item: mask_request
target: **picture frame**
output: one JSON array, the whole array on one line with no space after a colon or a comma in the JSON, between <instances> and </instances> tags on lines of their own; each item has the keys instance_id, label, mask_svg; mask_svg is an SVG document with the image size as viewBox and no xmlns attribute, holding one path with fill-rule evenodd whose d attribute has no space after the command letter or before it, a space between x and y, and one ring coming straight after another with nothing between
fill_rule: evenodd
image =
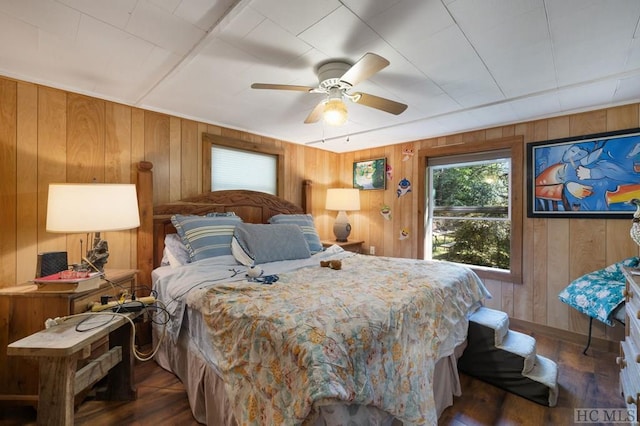
<instances>
[{"instance_id":1,"label":"picture frame","mask_svg":"<svg viewBox=\"0 0 640 426\"><path fill-rule=\"evenodd\" d=\"M619 218L630 219L637 208L630 201L635 198L640 199L640 127L626 130L536 142L527 144L527 217L556 218Z\"/></svg>"},{"instance_id":2,"label":"picture frame","mask_svg":"<svg viewBox=\"0 0 640 426\"><path fill-rule=\"evenodd\" d=\"M355 161L353 164L353 187L363 190L386 190L387 176L386 170L387 166L386 158L377 158L375 159L360 161Z\"/></svg>"}]
</instances>

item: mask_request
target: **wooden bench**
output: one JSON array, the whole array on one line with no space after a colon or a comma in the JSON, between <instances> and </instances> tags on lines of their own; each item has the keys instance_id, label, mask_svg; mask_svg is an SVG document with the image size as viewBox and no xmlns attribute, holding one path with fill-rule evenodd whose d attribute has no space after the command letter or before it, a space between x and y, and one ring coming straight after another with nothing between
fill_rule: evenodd
<instances>
[{"instance_id":1,"label":"wooden bench","mask_svg":"<svg viewBox=\"0 0 640 426\"><path fill-rule=\"evenodd\" d=\"M39 359L39 389L37 415L37 424L42 425L72 425L74 421L74 397L81 391L107 376L107 389L102 398L112 400L134 400L138 396L133 384L133 369L134 357L132 353L131 328L129 320L119 315L113 315L109 313L70 318L60 324L33 334L8 345L7 355L35 357ZM85 366L78 370L77 361L90 357L92 345L107 336L109 341L109 350L95 359L89 361ZM129 313L130 318L136 317L139 313Z\"/></svg>"}]
</instances>

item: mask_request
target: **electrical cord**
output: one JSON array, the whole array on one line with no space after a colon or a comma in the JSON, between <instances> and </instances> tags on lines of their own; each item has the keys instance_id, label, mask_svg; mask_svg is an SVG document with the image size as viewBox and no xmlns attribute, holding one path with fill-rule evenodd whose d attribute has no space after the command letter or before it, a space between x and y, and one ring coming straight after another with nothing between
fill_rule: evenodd
<instances>
[{"instance_id":1,"label":"electrical cord","mask_svg":"<svg viewBox=\"0 0 640 426\"><path fill-rule=\"evenodd\" d=\"M100 323L87 328L82 328L81 326L90 319L90 316L87 316L81 321L75 325L75 331L78 332L87 332L104 326L115 319L118 316L110 312L112 318L108 318L107 320L100 324ZM62 319L65 320L71 317L71 316L67 317L63 317ZM80 315L82 314L78 314L76 315ZM107 314L107 312L104 313ZM57 326L57 321L56 324Z\"/></svg>"},{"instance_id":2,"label":"electrical cord","mask_svg":"<svg viewBox=\"0 0 640 426\"><path fill-rule=\"evenodd\" d=\"M218 278L213 278L202 280L197 282L181 293L175 296L172 296L170 302L169 300L169 305L175 303L179 303L182 298L189 293L194 289L199 287L204 288L212 286L216 284L220 281L235 277L243 271L233 268L227 271L231 273L231 275ZM166 308L169 306L164 306Z\"/></svg>"},{"instance_id":3,"label":"electrical cord","mask_svg":"<svg viewBox=\"0 0 640 426\"><path fill-rule=\"evenodd\" d=\"M76 332L87 332L106 325L119 316L127 320L132 328L131 337L131 345L133 354L136 359L142 362L151 360L156 354L165 338L168 321L156 323L157 324L163 325L162 333L155 347L149 352L145 353L138 350L135 345L136 333L136 329L134 321L125 313L108 311L101 311L97 312L86 312L52 319L50 318L45 321L45 326L47 329L60 324L69 319L76 317L86 316L86 318L75 325ZM111 317L107 321L88 328L78 327L90 318L98 315ZM154 302L159 305L160 312L169 312L161 301ZM149 306L145 306L145 309L149 309Z\"/></svg>"}]
</instances>

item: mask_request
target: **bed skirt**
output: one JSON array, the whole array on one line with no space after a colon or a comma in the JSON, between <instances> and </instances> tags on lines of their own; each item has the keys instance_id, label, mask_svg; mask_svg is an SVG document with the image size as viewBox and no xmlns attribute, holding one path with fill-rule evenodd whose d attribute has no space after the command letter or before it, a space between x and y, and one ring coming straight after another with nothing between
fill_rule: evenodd
<instances>
[{"instance_id":1,"label":"bed skirt","mask_svg":"<svg viewBox=\"0 0 640 426\"><path fill-rule=\"evenodd\" d=\"M155 357L156 362L163 368L175 374L185 386L193 416L200 423L213 426L237 426L225 391L223 382L213 365L208 362L196 345L191 342L185 332L180 334L177 344L165 342L160 348ZM344 404L335 404L319 408L320 414L314 424L319 425L345 424L347 417L351 425L394 426L403 424L389 414L375 407L361 407L357 410ZM453 404L453 397L462 395L457 366L457 360L461 355L466 345L466 341L456 347L454 353L439 359L435 366L433 386L438 418L445 409ZM158 330L154 329L154 344L156 343Z\"/></svg>"}]
</instances>

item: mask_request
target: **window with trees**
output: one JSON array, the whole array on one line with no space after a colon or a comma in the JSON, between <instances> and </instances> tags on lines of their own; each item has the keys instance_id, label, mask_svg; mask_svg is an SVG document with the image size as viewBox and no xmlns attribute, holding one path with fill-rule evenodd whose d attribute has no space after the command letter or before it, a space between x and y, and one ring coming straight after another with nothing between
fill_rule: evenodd
<instances>
[{"instance_id":1,"label":"window with trees","mask_svg":"<svg viewBox=\"0 0 640 426\"><path fill-rule=\"evenodd\" d=\"M427 240L430 244L431 258L484 267L506 270L510 270L511 217L510 212L510 158L503 154L493 159L474 159L474 155L467 155L462 158L443 158L428 167L429 196L428 209L428 224L431 238Z\"/></svg>"},{"instance_id":2,"label":"window with trees","mask_svg":"<svg viewBox=\"0 0 640 426\"><path fill-rule=\"evenodd\" d=\"M424 202L425 210L423 252L423 258L445 260L471 266L481 276L513 282L521 282L522 242L522 210L520 193L522 189L522 144L520 138L509 138L488 143L430 149L421 151L424 158Z\"/></svg>"}]
</instances>

